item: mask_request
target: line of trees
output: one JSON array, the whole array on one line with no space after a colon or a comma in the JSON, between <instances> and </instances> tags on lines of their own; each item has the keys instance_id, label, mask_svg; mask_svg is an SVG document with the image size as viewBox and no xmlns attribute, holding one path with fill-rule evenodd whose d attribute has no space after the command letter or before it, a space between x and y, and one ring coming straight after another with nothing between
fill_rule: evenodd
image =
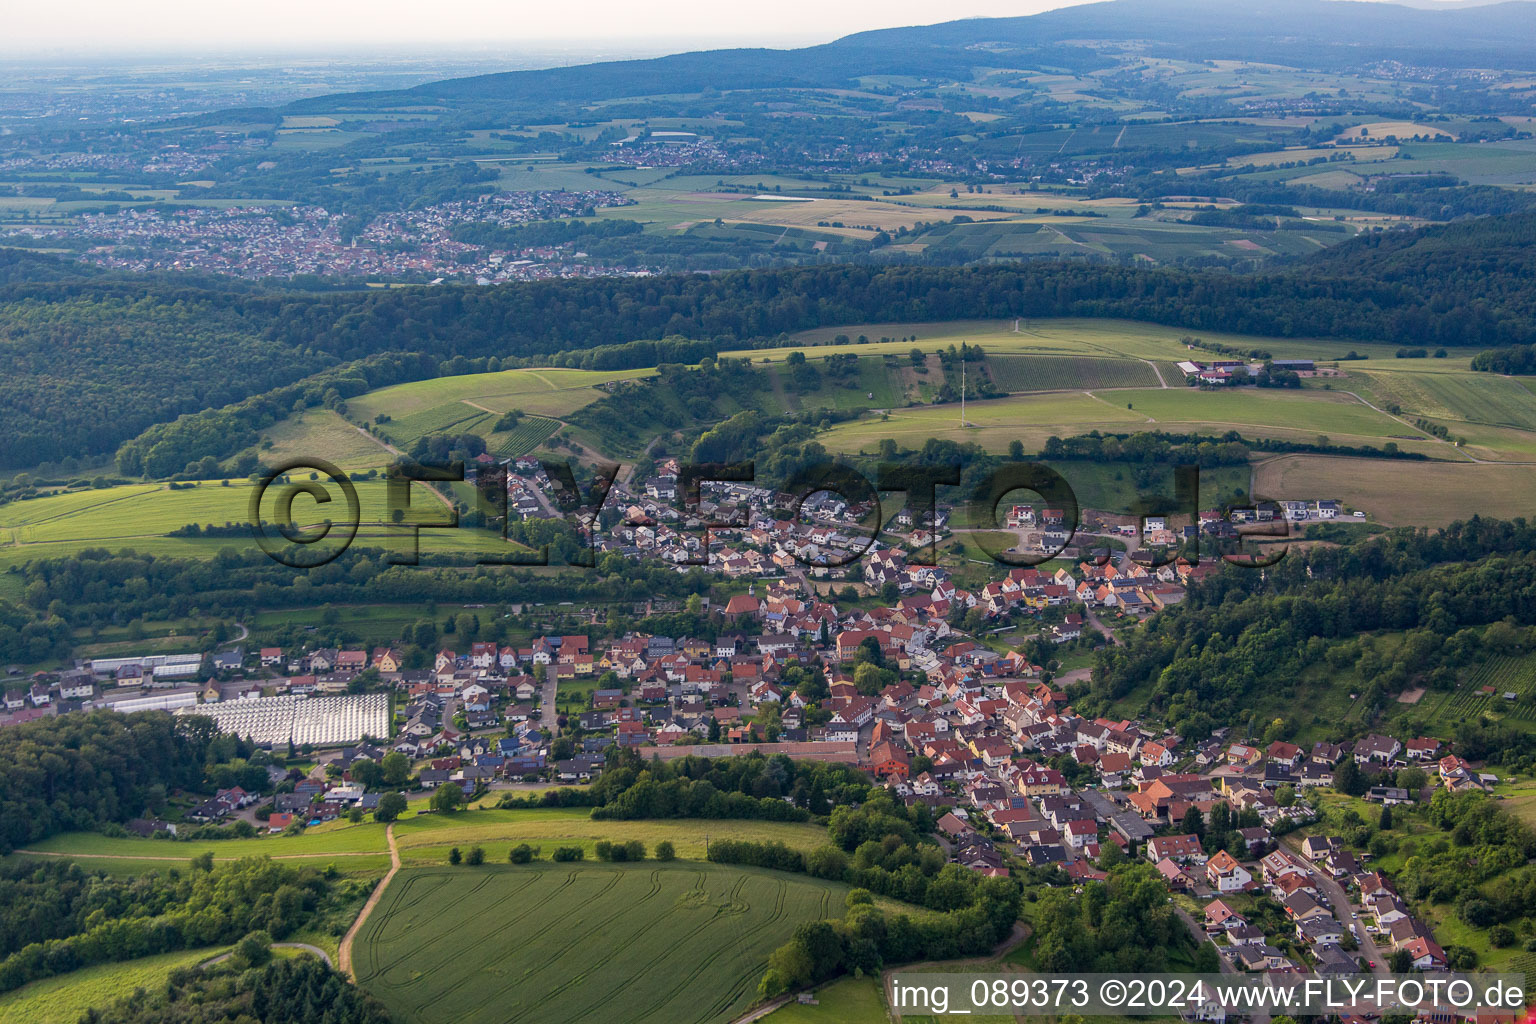
<instances>
[{"instance_id":1,"label":"line of trees","mask_svg":"<svg viewBox=\"0 0 1536 1024\"><path fill-rule=\"evenodd\" d=\"M716 841L709 845L708 859L717 863L741 864L806 874L855 886L847 897L848 913L842 922L806 922L797 927L790 941L772 952L758 994L765 999L846 973L879 971L883 964L988 953L1010 935L1019 914L1023 890L1015 878L986 877L948 862L937 846L918 838L927 825L927 807L916 805L922 816L912 815L882 788L873 788L859 807L838 806L828 827L829 843L807 854L778 842ZM873 904L876 894L905 901L938 912L919 916L885 911Z\"/></svg>"},{"instance_id":2,"label":"line of trees","mask_svg":"<svg viewBox=\"0 0 1536 1024\"><path fill-rule=\"evenodd\" d=\"M1517 345L1483 351L1474 356L1470 364L1472 370L1512 375L1536 375L1536 345Z\"/></svg>"}]
</instances>

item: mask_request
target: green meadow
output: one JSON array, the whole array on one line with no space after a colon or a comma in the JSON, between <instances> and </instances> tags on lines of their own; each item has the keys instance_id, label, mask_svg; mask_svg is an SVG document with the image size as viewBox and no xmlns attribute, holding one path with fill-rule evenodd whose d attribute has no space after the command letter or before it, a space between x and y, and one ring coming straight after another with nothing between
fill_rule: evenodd
<instances>
[{"instance_id":1,"label":"green meadow","mask_svg":"<svg viewBox=\"0 0 1536 1024\"><path fill-rule=\"evenodd\" d=\"M218 946L199 950L181 951L79 969L29 984L0 996L0 1019L10 1024L76 1024L90 1009L112 1003L137 989L152 990L163 984L173 971L200 963L219 955L223 951Z\"/></svg>"}]
</instances>

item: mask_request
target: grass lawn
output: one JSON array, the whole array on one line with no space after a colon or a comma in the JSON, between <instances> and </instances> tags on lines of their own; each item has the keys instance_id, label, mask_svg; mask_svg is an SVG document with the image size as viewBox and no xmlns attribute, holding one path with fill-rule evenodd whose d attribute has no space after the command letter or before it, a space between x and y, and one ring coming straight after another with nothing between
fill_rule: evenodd
<instances>
[{"instance_id":1,"label":"grass lawn","mask_svg":"<svg viewBox=\"0 0 1536 1024\"><path fill-rule=\"evenodd\" d=\"M319 457L349 471L385 466L395 458L382 442L360 430L332 410L317 408L306 410L274 425L263 435L273 443L270 448L259 450L259 456L265 465L276 465L286 460Z\"/></svg>"},{"instance_id":2,"label":"grass lawn","mask_svg":"<svg viewBox=\"0 0 1536 1024\"><path fill-rule=\"evenodd\" d=\"M961 428L959 404L893 409L888 416L870 416L834 426L819 438L831 451L874 451L881 440L889 438L906 448L919 449L932 436L979 443L990 451L1005 452L1011 440L1022 439L1027 448L1038 449L1051 434L1063 436L1085 433L1095 427L1129 431L1140 429L1147 417L1125 409L1123 401L1116 405L1079 393L1045 393L966 403L966 426Z\"/></svg>"},{"instance_id":3,"label":"grass lawn","mask_svg":"<svg viewBox=\"0 0 1536 1024\"><path fill-rule=\"evenodd\" d=\"M556 846L581 846L591 857L596 841L639 839L652 852L659 841L671 840L680 859L704 859L706 838L757 841L781 841L794 848L810 850L827 842L825 829L809 823L785 823L750 821L678 819L633 821L591 820L588 808L542 808L524 810L487 809L448 815L423 815L399 821L395 834L402 858L409 863L443 864L450 847L483 846L488 863L505 863L510 849L521 842L542 848L547 858Z\"/></svg>"},{"instance_id":4,"label":"grass lawn","mask_svg":"<svg viewBox=\"0 0 1536 1024\"><path fill-rule=\"evenodd\" d=\"M348 414L354 418L369 421L384 413L396 420L446 407L469 415L479 410L501 413L517 408L532 414L560 418L602 397L604 393L593 386L607 381L655 375L653 369L598 371L547 368L543 369L522 369L436 378L388 387L348 400Z\"/></svg>"},{"instance_id":5,"label":"grass lawn","mask_svg":"<svg viewBox=\"0 0 1536 1024\"><path fill-rule=\"evenodd\" d=\"M0 996L0 1019L9 1024L75 1024L90 1008L103 1006L131 993L136 988L155 989L177 968L197 964L223 953L222 946L168 953L129 961L92 966L35 982Z\"/></svg>"},{"instance_id":6,"label":"grass lawn","mask_svg":"<svg viewBox=\"0 0 1536 1024\"><path fill-rule=\"evenodd\" d=\"M1517 967L1513 961L1526 956L1518 943L1502 949L1494 948L1489 941L1488 929L1468 925L1457 916L1454 906L1447 904L1430 904L1418 903L1417 909L1432 930L1437 942L1443 947L1457 944L1476 951L1479 969L1502 971L1525 969L1524 965Z\"/></svg>"},{"instance_id":7,"label":"grass lawn","mask_svg":"<svg viewBox=\"0 0 1536 1024\"><path fill-rule=\"evenodd\" d=\"M576 712L590 710L592 696L597 686L597 681L594 677L584 679L570 679L558 682L556 692L556 710Z\"/></svg>"},{"instance_id":8,"label":"grass lawn","mask_svg":"<svg viewBox=\"0 0 1536 1024\"><path fill-rule=\"evenodd\" d=\"M1536 780L1522 779L1513 784L1499 784L1494 791L1503 797L1502 807L1529 824L1536 825Z\"/></svg>"},{"instance_id":9,"label":"grass lawn","mask_svg":"<svg viewBox=\"0 0 1536 1024\"><path fill-rule=\"evenodd\" d=\"M883 1024L890 1019L879 979L875 977L854 978L845 977L815 990L813 996L817 1001L816 1005L803 1005L793 1001L763 1018L765 1024Z\"/></svg>"},{"instance_id":10,"label":"grass lawn","mask_svg":"<svg viewBox=\"0 0 1536 1024\"><path fill-rule=\"evenodd\" d=\"M1202 390L1187 387L1138 391L1120 391L1104 397L1117 402L1133 402L1135 410L1163 424L1179 423L1199 425L1206 430L1238 429L1246 434L1259 432L1250 428L1266 427L1325 434L1337 439L1347 436L1372 439L1420 433L1382 413L1376 412L1352 396L1315 390L1287 391L1257 388Z\"/></svg>"},{"instance_id":11,"label":"grass lawn","mask_svg":"<svg viewBox=\"0 0 1536 1024\"><path fill-rule=\"evenodd\" d=\"M793 875L700 863L611 865L539 863L532 865L409 869L399 874L359 934L354 956L360 985L383 1002L400 1024L426 1024L449 1019L466 1024L576 1024L624 1019L635 1024L683 1024L728 1019L751 1005L769 954L804 920L842 917L846 886Z\"/></svg>"},{"instance_id":12,"label":"grass lawn","mask_svg":"<svg viewBox=\"0 0 1536 1024\"><path fill-rule=\"evenodd\" d=\"M403 628L422 620L430 620L435 617L426 603L409 602L396 605L388 604L340 605L330 606L336 617L336 628L371 643L397 641ZM288 625L320 625L326 613L325 608L268 609L257 613L247 623L254 635ZM439 613L453 606L439 606Z\"/></svg>"},{"instance_id":13,"label":"grass lawn","mask_svg":"<svg viewBox=\"0 0 1536 1024\"><path fill-rule=\"evenodd\" d=\"M914 346L928 353L966 342L981 345L989 355L1016 354L1090 355L1172 360L1199 358L1178 339L1189 336L1246 350L1258 348L1271 352L1275 358L1335 359L1352 349L1361 354L1390 360L1398 345L1335 341L1328 339L1289 339L1194 330L1133 321L1093 318L1054 318L1021 320L994 320L919 322L887 322L818 328L793 334L785 345L775 349L741 350L723 355L783 358L787 353L811 345L829 345L839 333L855 339L861 334L873 340L869 345L850 348L861 356L892 353L905 357Z\"/></svg>"},{"instance_id":14,"label":"grass lawn","mask_svg":"<svg viewBox=\"0 0 1536 1024\"><path fill-rule=\"evenodd\" d=\"M318 858L340 855L387 854L384 825L368 822L359 824L337 821L314 827L301 835L186 842L130 837L111 837L92 832L63 833L25 846L24 851L75 857L119 858L139 858L185 862L205 852L212 852L217 861L235 860L250 856Z\"/></svg>"},{"instance_id":15,"label":"grass lawn","mask_svg":"<svg viewBox=\"0 0 1536 1024\"><path fill-rule=\"evenodd\" d=\"M1099 463L1083 461L1048 462L1067 480L1082 507L1110 511L1129 512L1142 492L1137 483L1138 467L1128 463ZM1250 467L1245 465L1202 468L1199 475L1200 508L1208 508L1224 500L1247 496L1250 480ZM1161 496L1172 500L1176 494L1173 465L1152 467L1157 478L1145 492L1149 496ZM1102 538L1088 538L1092 544L1103 544Z\"/></svg>"}]
</instances>

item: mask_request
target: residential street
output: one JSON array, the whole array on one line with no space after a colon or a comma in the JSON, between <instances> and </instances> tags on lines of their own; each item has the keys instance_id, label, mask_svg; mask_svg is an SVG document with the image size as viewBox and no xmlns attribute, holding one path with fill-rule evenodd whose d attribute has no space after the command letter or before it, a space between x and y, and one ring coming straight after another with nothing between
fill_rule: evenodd
<instances>
[{"instance_id":1,"label":"residential street","mask_svg":"<svg viewBox=\"0 0 1536 1024\"><path fill-rule=\"evenodd\" d=\"M557 681L556 676L551 666L546 666L546 676L540 688L540 703L539 708L541 724L553 735L558 733L557 720L558 713L556 708L557 688Z\"/></svg>"},{"instance_id":2,"label":"residential street","mask_svg":"<svg viewBox=\"0 0 1536 1024\"><path fill-rule=\"evenodd\" d=\"M1197 945L1210 940L1202 926L1186 911L1181 907L1175 906L1176 912L1188 928ZM1224 975L1237 973L1236 969L1225 956L1218 955L1218 961L1220 968L1220 973ZM1271 1016L1268 1012L1261 1011L1251 1014L1249 1018L1251 1024L1270 1024Z\"/></svg>"},{"instance_id":3,"label":"residential street","mask_svg":"<svg viewBox=\"0 0 1536 1024\"><path fill-rule=\"evenodd\" d=\"M1330 903L1335 916L1345 927L1353 929L1357 934L1360 955L1376 965L1372 970L1373 974L1385 976L1389 973L1385 958L1370 932L1365 929L1363 920L1349 917L1351 904L1345 889L1333 880L1326 870L1307 858L1300 851L1300 840L1293 835L1285 837L1285 845L1312 868L1313 876L1320 890Z\"/></svg>"},{"instance_id":4,"label":"residential street","mask_svg":"<svg viewBox=\"0 0 1536 1024\"><path fill-rule=\"evenodd\" d=\"M1086 623L1102 634L1110 642L1118 646L1122 646L1124 641L1117 637L1114 629L1104 624L1095 611L1089 607L1086 617Z\"/></svg>"}]
</instances>

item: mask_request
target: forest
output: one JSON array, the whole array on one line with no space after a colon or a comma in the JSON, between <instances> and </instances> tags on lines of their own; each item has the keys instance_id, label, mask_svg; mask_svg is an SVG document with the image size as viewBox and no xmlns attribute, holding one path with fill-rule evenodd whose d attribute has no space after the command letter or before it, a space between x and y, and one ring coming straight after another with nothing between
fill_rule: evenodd
<instances>
[{"instance_id":1,"label":"forest","mask_svg":"<svg viewBox=\"0 0 1536 1024\"><path fill-rule=\"evenodd\" d=\"M160 711L128 714L102 711L52 717L7 728L5 744L0 744L0 855L63 830L90 830L107 823L126 821L164 803L168 791L179 789L197 790L203 781L210 751L218 748L221 739L211 720L202 717L176 718Z\"/></svg>"},{"instance_id":2,"label":"forest","mask_svg":"<svg viewBox=\"0 0 1536 1024\"><path fill-rule=\"evenodd\" d=\"M1204 736L1217 724L1243 723L1259 736L1252 706L1255 693L1293 696L1297 680L1309 666L1325 665L1334 672L1354 668L1366 683L1360 698L1368 709L1411 683L1442 690L1454 686L1458 669L1485 655L1523 647L1523 630L1508 623L1529 622L1536 613L1536 527L1521 520L1507 523L1476 518L1434 532L1403 530L1341 546L1320 546L1293 553L1262 573L1230 566L1192 590L1186 602L1157 616L1120 645L1100 651L1080 711L1089 715L1142 684L1151 684L1148 707L1183 735ZM1379 630L1403 632L1402 645L1387 654L1365 635Z\"/></svg>"},{"instance_id":3,"label":"forest","mask_svg":"<svg viewBox=\"0 0 1536 1024\"><path fill-rule=\"evenodd\" d=\"M1170 953L1191 947L1189 933L1169 903L1167 887L1149 864L1137 862L1113 865L1104 881L1087 881L1079 898L1073 898L1070 891L1056 886L1041 891L1032 916L1036 928L1035 956L1043 971L1119 973L1170 970ZM1217 966L1212 962L1198 968L1214 972Z\"/></svg>"}]
</instances>

